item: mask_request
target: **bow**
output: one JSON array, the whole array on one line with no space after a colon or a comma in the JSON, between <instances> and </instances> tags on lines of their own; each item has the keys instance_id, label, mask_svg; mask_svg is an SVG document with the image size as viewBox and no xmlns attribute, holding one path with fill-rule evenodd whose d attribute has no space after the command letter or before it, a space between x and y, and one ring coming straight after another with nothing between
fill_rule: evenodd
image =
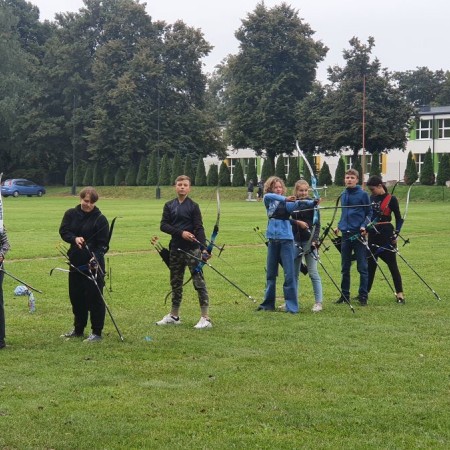
<instances>
[{"instance_id":1,"label":"bow","mask_svg":"<svg viewBox=\"0 0 450 450\"><path fill-rule=\"evenodd\" d=\"M313 223L313 227L310 231L311 235L306 248L311 248L311 244L314 237L316 228L319 223L320 219L318 207L319 202L320 198L320 194L317 188L317 179L311 166L308 160L303 152L300 148L297 140L296 143L296 147L299 154L302 158L310 173L311 177L311 185L313 192L314 199L318 201L314 206Z\"/></svg>"},{"instance_id":2,"label":"bow","mask_svg":"<svg viewBox=\"0 0 450 450\"><path fill-rule=\"evenodd\" d=\"M219 191L217 188L216 192L217 212L216 221L214 225L212 233L210 238L211 239L207 240L208 245L205 249L202 244L197 241L205 250L208 255L211 255L214 248L217 248L219 251L218 257L223 252L224 246L220 247L215 244L215 241L219 233L220 213L220 198ZM195 272L200 272L205 265L206 261L202 261L198 263L195 269Z\"/></svg>"}]
</instances>

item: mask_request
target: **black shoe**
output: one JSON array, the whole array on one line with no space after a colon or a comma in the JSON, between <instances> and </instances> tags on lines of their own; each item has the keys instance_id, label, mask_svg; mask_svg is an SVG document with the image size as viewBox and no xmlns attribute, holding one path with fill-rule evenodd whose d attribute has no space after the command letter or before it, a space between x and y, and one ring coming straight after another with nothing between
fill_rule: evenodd
<instances>
[{"instance_id":1,"label":"black shoe","mask_svg":"<svg viewBox=\"0 0 450 450\"><path fill-rule=\"evenodd\" d=\"M257 311L274 311L274 309L272 309L266 308L260 305L259 305L256 310Z\"/></svg>"},{"instance_id":2,"label":"black shoe","mask_svg":"<svg viewBox=\"0 0 450 450\"><path fill-rule=\"evenodd\" d=\"M348 301L345 299L346 298L342 296L338 298L335 302L335 304L340 304L345 303Z\"/></svg>"},{"instance_id":3,"label":"black shoe","mask_svg":"<svg viewBox=\"0 0 450 450\"><path fill-rule=\"evenodd\" d=\"M0 349L2 349L6 347L6 344L4 340L0 340Z\"/></svg>"},{"instance_id":4,"label":"black shoe","mask_svg":"<svg viewBox=\"0 0 450 450\"><path fill-rule=\"evenodd\" d=\"M365 297L358 297L358 301L361 307L362 306L367 306L367 298Z\"/></svg>"},{"instance_id":5,"label":"black shoe","mask_svg":"<svg viewBox=\"0 0 450 450\"><path fill-rule=\"evenodd\" d=\"M405 299L402 297L396 297L396 302L399 304L405 304Z\"/></svg>"},{"instance_id":6,"label":"black shoe","mask_svg":"<svg viewBox=\"0 0 450 450\"><path fill-rule=\"evenodd\" d=\"M84 337L84 333L79 333L75 331L75 329L72 330L66 333L61 335L60 337L63 338L68 338L66 339L75 338L79 338Z\"/></svg>"}]
</instances>

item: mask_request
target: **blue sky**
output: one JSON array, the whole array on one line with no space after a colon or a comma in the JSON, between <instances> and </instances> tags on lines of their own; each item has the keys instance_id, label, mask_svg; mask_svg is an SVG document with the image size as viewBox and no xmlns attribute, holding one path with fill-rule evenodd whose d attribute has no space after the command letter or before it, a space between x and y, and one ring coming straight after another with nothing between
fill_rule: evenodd
<instances>
[{"instance_id":1,"label":"blue sky","mask_svg":"<svg viewBox=\"0 0 450 450\"><path fill-rule=\"evenodd\" d=\"M331 65L343 65L342 50L349 47L348 41L354 36L365 42L369 36L375 37L375 48L372 55L377 56L383 66L393 71L413 70L417 67L425 66L432 70L450 70L450 61L448 57L448 45L449 39L446 35L450 14L450 2L446 0L435 0L429 3L417 0L379 0L375 1L353 0L297 0L285 2L299 11L299 15L308 23L315 32L314 38L321 41L330 49L326 58L318 69L318 79L326 82L326 68ZM202 30L207 40L215 48L205 60L205 70L209 72L229 54L238 53L238 43L233 34L239 28L242 19L253 10L258 2L254 0L230 0L225 2L213 0L148 0L147 11L154 20L164 20L170 24L179 18L189 25ZM42 19L52 20L56 12L76 11L83 6L83 0L31 0L40 10ZM273 7L282 1L265 0L266 7Z\"/></svg>"}]
</instances>

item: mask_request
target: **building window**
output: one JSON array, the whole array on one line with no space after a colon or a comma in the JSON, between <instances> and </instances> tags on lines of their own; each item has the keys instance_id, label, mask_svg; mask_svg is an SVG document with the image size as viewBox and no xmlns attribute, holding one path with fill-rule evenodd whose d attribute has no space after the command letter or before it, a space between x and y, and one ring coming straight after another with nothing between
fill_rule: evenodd
<instances>
[{"instance_id":1,"label":"building window","mask_svg":"<svg viewBox=\"0 0 450 450\"><path fill-rule=\"evenodd\" d=\"M419 174L421 173L421 169L425 159L425 153L419 153L413 155L415 161L417 173Z\"/></svg>"},{"instance_id":2,"label":"building window","mask_svg":"<svg viewBox=\"0 0 450 450\"><path fill-rule=\"evenodd\" d=\"M237 158L229 158L227 162L228 162L228 169L229 167L231 177L233 176L234 170L236 164Z\"/></svg>"},{"instance_id":3,"label":"building window","mask_svg":"<svg viewBox=\"0 0 450 450\"><path fill-rule=\"evenodd\" d=\"M417 130L417 139L431 139L432 135L432 119L422 120L422 118L419 122Z\"/></svg>"},{"instance_id":4,"label":"building window","mask_svg":"<svg viewBox=\"0 0 450 450\"><path fill-rule=\"evenodd\" d=\"M438 122L438 138L441 139L450 138L450 118L445 118L447 119L439 119Z\"/></svg>"}]
</instances>

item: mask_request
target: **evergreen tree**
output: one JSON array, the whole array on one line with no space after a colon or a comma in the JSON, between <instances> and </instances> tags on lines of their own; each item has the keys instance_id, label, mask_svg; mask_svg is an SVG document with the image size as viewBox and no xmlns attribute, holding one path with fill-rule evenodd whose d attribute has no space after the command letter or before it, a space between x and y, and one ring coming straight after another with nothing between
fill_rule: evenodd
<instances>
[{"instance_id":1,"label":"evergreen tree","mask_svg":"<svg viewBox=\"0 0 450 450\"><path fill-rule=\"evenodd\" d=\"M92 186L93 184L93 169L91 164L88 164L86 168L85 173L83 179L83 186Z\"/></svg>"},{"instance_id":2,"label":"evergreen tree","mask_svg":"<svg viewBox=\"0 0 450 450\"><path fill-rule=\"evenodd\" d=\"M290 186L294 186L296 182L297 181L298 181L300 177L298 163L298 158L294 157L290 157L289 160L289 170L287 180L287 185Z\"/></svg>"},{"instance_id":3,"label":"evergreen tree","mask_svg":"<svg viewBox=\"0 0 450 450\"><path fill-rule=\"evenodd\" d=\"M178 151L176 151L174 157L172 161L172 167L171 171L172 175L172 182L174 185L176 179L179 175L183 175L182 170L182 163L181 158Z\"/></svg>"},{"instance_id":4,"label":"evergreen tree","mask_svg":"<svg viewBox=\"0 0 450 450\"><path fill-rule=\"evenodd\" d=\"M188 154L185 159L184 161L183 170L183 174L190 177L192 183L194 183L195 175L192 164L192 159L190 154Z\"/></svg>"},{"instance_id":5,"label":"evergreen tree","mask_svg":"<svg viewBox=\"0 0 450 450\"><path fill-rule=\"evenodd\" d=\"M335 174L334 180L334 184L337 186L344 186L345 182L344 183L345 178L346 166L345 161L342 156L341 158L340 156L338 163Z\"/></svg>"},{"instance_id":6,"label":"evergreen tree","mask_svg":"<svg viewBox=\"0 0 450 450\"><path fill-rule=\"evenodd\" d=\"M433 160L431 150L429 147L425 155L424 161L421 168L419 180L422 185L434 185L435 181L435 176L433 164Z\"/></svg>"},{"instance_id":7,"label":"evergreen tree","mask_svg":"<svg viewBox=\"0 0 450 450\"><path fill-rule=\"evenodd\" d=\"M276 162L275 171L275 175L280 178L284 181L286 181L285 167L285 163L283 154L280 154L277 158Z\"/></svg>"},{"instance_id":8,"label":"evergreen tree","mask_svg":"<svg viewBox=\"0 0 450 450\"><path fill-rule=\"evenodd\" d=\"M272 159L266 158L263 163L261 173L261 179L265 181L271 176L274 175L274 168L272 163Z\"/></svg>"},{"instance_id":9,"label":"evergreen tree","mask_svg":"<svg viewBox=\"0 0 450 450\"><path fill-rule=\"evenodd\" d=\"M242 165L239 159L236 163L235 165L233 173L232 186L237 187L241 186L245 186L245 180Z\"/></svg>"},{"instance_id":10,"label":"evergreen tree","mask_svg":"<svg viewBox=\"0 0 450 450\"><path fill-rule=\"evenodd\" d=\"M321 186L331 186L333 182L332 181L332 177L329 166L326 162L324 162L320 170L318 180L318 184Z\"/></svg>"},{"instance_id":11,"label":"evergreen tree","mask_svg":"<svg viewBox=\"0 0 450 450\"><path fill-rule=\"evenodd\" d=\"M146 156L142 156L140 160L138 171L136 179L136 184L139 186L145 186L147 182L147 170L148 164Z\"/></svg>"},{"instance_id":12,"label":"evergreen tree","mask_svg":"<svg viewBox=\"0 0 450 450\"><path fill-rule=\"evenodd\" d=\"M128 186L136 186L137 172L135 164L131 162L128 167L125 177L125 184Z\"/></svg>"},{"instance_id":13,"label":"evergreen tree","mask_svg":"<svg viewBox=\"0 0 450 450\"><path fill-rule=\"evenodd\" d=\"M171 176L170 161L169 161L167 153L165 153L161 161L160 171L159 176L159 185L163 186L167 186L171 185Z\"/></svg>"},{"instance_id":14,"label":"evergreen tree","mask_svg":"<svg viewBox=\"0 0 450 450\"><path fill-rule=\"evenodd\" d=\"M378 152L374 152L372 155L371 169L370 170L369 175L372 176L381 176L380 159L379 154Z\"/></svg>"},{"instance_id":15,"label":"evergreen tree","mask_svg":"<svg viewBox=\"0 0 450 450\"><path fill-rule=\"evenodd\" d=\"M258 180L256 168L256 159L254 158L250 158L249 161L247 169L247 174L246 179L248 183L250 181L248 180L253 180L255 185L256 185Z\"/></svg>"},{"instance_id":16,"label":"evergreen tree","mask_svg":"<svg viewBox=\"0 0 450 450\"><path fill-rule=\"evenodd\" d=\"M211 164L207 176L207 186L218 186L219 178L218 172L218 168L216 164Z\"/></svg>"},{"instance_id":17,"label":"evergreen tree","mask_svg":"<svg viewBox=\"0 0 450 450\"><path fill-rule=\"evenodd\" d=\"M156 186L158 183L158 159L157 150L154 150L151 154L148 166L148 170L147 174L146 185L151 186Z\"/></svg>"},{"instance_id":18,"label":"evergreen tree","mask_svg":"<svg viewBox=\"0 0 450 450\"><path fill-rule=\"evenodd\" d=\"M437 177L436 184L440 186L443 186L447 183L445 182L450 180L450 158L448 153L444 153L441 157L439 165Z\"/></svg>"},{"instance_id":19,"label":"evergreen tree","mask_svg":"<svg viewBox=\"0 0 450 450\"><path fill-rule=\"evenodd\" d=\"M93 182L92 180L93 186L102 186L104 181L102 167L97 161L94 166L93 173Z\"/></svg>"},{"instance_id":20,"label":"evergreen tree","mask_svg":"<svg viewBox=\"0 0 450 450\"><path fill-rule=\"evenodd\" d=\"M72 186L73 180L73 167L71 163L66 170L65 179L65 186Z\"/></svg>"},{"instance_id":21,"label":"evergreen tree","mask_svg":"<svg viewBox=\"0 0 450 450\"><path fill-rule=\"evenodd\" d=\"M231 184L231 175L230 170L225 162L226 161L222 161L219 171L219 185L222 186L230 186Z\"/></svg>"},{"instance_id":22,"label":"evergreen tree","mask_svg":"<svg viewBox=\"0 0 450 450\"><path fill-rule=\"evenodd\" d=\"M104 170L103 181L103 185L106 186L113 186L114 184L114 171L113 167L108 165L106 168L105 172Z\"/></svg>"},{"instance_id":23,"label":"evergreen tree","mask_svg":"<svg viewBox=\"0 0 450 450\"><path fill-rule=\"evenodd\" d=\"M416 164L411 151L408 154L406 168L404 174L404 180L407 185L411 185L415 183L418 179L418 175L417 171Z\"/></svg>"},{"instance_id":24,"label":"evergreen tree","mask_svg":"<svg viewBox=\"0 0 450 450\"><path fill-rule=\"evenodd\" d=\"M193 183L197 186L206 186L207 184L207 180L206 171L204 163L203 158L199 158L198 161L196 169L195 178L195 183Z\"/></svg>"},{"instance_id":25,"label":"evergreen tree","mask_svg":"<svg viewBox=\"0 0 450 450\"><path fill-rule=\"evenodd\" d=\"M84 176L85 172L85 165L80 161L79 161L75 169L75 175L76 185L79 186L84 186L83 183Z\"/></svg>"},{"instance_id":26,"label":"evergreen tree","mask_svg":"<svg viewBox=\"0 0 450 450\"><path fill-rule=\"evenodd\" d=\"M362 185L364 181L363 175L363 171L359 157L357 155L353 155L352 159L353 159L352 167L353 169L358 171L359 175L358 185Z\"/></svg>"},{"instance_id":27,"label":"evergreen tree","mask_svg":"<svg viewBox=\"0 0 450 450\"><path fill-rule=\"evenodd\" d=\"M125 174L124 170L120 167L116 170L116 172L114 176L114 186L121 186L125 185Z\"/></svg>"}]
</instances>

